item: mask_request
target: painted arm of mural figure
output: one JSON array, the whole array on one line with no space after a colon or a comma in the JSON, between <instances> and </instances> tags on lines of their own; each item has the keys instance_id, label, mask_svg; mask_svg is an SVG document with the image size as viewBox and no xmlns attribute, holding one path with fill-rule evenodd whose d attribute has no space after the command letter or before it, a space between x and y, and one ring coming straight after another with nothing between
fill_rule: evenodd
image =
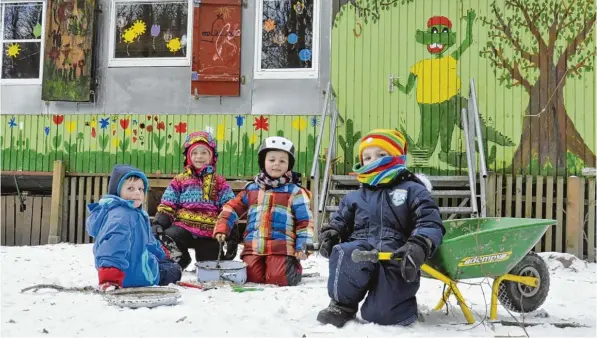
<instances>
[{"instance_id":1,"label":"painted arm of mural figure","mask_svg":"<svg viewBox=\"0 0 597 338\"><path fill-rule=\"evenodd\" d=\"M452 57L458 61L460 57L472 43L472 25L475 20L476 16L476 12L470 8L467 12L466 19L467 21L466 36L464 40L457 50L452 53Z\"/></svg>"},{"instance_id":2,"label":"painted arm of mural figure","mask_svg":"<svg viewBox=\"0 0 597 338\"><path fill-rule=\"evenodd\" d=\"M412 89L414 88L416 81L417 77L415 74L411 73L410 72L409 77L406 86L401 85L398 78L392 80L393 84L398 87L399 90L405 94L409 94Z\"/></svg>"}]
</instances>

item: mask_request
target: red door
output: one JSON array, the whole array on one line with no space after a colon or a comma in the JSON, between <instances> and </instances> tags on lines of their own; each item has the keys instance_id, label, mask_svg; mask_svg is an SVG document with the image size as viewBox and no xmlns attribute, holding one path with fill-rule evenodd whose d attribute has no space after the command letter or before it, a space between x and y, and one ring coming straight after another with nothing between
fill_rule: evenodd
<instances>
[{"instance_id":1,"label":"red door","mask_svg":"<svg viewBox=\"0 0 597 338\"><path fill-rule=\"evenodd\" d=\"M223 96L240 96L241 19L242 13L241 0L203 0L194 6L192 72L191 94Z\"/></svg>"}]
</instances>

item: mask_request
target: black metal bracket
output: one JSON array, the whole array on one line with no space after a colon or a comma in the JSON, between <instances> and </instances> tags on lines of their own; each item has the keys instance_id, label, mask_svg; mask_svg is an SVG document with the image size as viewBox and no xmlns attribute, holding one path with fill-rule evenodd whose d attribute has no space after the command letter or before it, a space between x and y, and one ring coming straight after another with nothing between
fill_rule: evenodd
<instances>
[{"instance_id":1,"label":"black metal bracket","mask_svg":"<svg viewBox=\"0 0 597 338\"><path fill-rule=\"evenodd\" d=\"M16 176L14 174L13 176L13 180L14 178L15 185L20 202L19 209L21 213L25 211L26 209L25 199L26 199L20 191Z\"/></svg>"}]
</instances>

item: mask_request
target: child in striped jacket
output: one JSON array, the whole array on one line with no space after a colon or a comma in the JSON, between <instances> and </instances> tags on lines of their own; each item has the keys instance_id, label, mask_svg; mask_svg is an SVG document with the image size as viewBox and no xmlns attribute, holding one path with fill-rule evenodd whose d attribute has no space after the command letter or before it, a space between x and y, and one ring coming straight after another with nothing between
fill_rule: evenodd
<instances>
[{"instance_id":1,"label":"child in striped jacket","mask_svg":"<svg viewBox=\"0 0 597 338\"><path fill-rule=\"evenodd\" d=\"M184 269L191 263L191 257L188 251L192 247L195 251L196 261L216 260L221 249L219 243L213 239L212 235L217 218L224 204L234 198L234 194L223 176L216 174L216 167L218 156L216 148L216 143L211 134L202 131L189 134L184 145L184 171L173 178L163 195L152 227L154 235L160 239L170 251L173 259ZM221 255L226 259L233 259L236 255L237 241L229 241L226 254Z\"/></svg>"},{"instance_id":2,"label":"child in striped jacket","mask_svg":"<svg viewBox=\"0 0 597 338\"><path fill-rule=\"evenodd\" d=\"M310 207L310 193L299 185L292 170L295 160L293 143L286 138L276 136L265 138L258 152L258 161L261 171L245 189L223 207L214 230L214 237L221 242L234 230L240 217L247 213L247 225L243 235L244 247L240 257L247 265L247 282L273 284L281 286L293 286L298 284L302 277L302 267L299 261L307 258L303 249L306 244L311 244L313 236L313 219Z\"/></svg>"}]
</instances>

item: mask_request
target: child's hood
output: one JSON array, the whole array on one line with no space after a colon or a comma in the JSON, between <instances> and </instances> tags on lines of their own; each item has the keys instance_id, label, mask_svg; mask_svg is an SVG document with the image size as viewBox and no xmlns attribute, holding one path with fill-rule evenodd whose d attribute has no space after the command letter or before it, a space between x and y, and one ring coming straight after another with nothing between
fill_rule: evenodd
<instances>
[{"instance_id":1,"label":"child's hood","mask_svg":"<svg viewBox=\"0 0 597 338\"><path fill-rule=\"evenodd\" d=\"M112 210L118 208L122 209L121 213L128 211L140 212L146 217L148 217L146 212L142 209L134 208L133 201L126 200L114 195L108 195L103 196L98 203L90 203L87 207L90 214L86 221L86 227L89 235L96 237L100 231L105 222L107 214Z\"/></svg>"},{"instance_id":2,"label":"child's hood","mask_svg":"<svg viewBox=\"0 0 597 338\"><path fill-rule=\"evenodd\" d=\"M433 188L431 181L429 180L425 174L421 173L416 173L415 176L417 178L422 182L425 187L429 192L432 192Z\"/></svg>"}]
</instances>

